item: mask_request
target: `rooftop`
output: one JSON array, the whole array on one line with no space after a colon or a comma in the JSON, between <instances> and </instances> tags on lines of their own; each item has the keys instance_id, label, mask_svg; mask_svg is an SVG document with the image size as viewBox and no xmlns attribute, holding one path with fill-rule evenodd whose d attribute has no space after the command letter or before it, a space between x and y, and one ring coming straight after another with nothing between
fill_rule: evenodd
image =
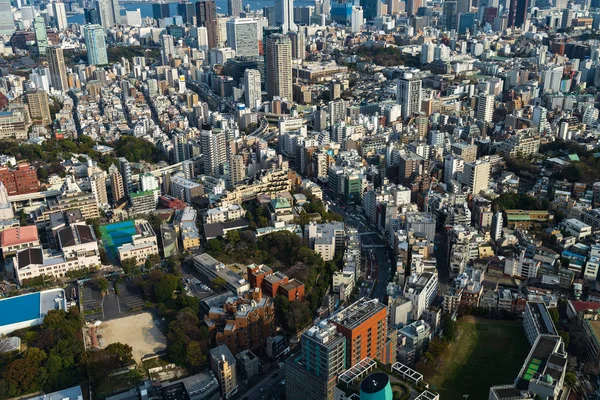
<instances>
[{"instance_id":1,"label":"rooftop","mask_svg":"<svg viewBox=\"0 0 600 400\"><path fill-rule=\"evenodd\" d=\"M382 310L386 310L386 306L380 303L377 299L371 300L363 298L342 310L332 317L332 321L348 329L354 329L369 319Z\"/></svg>"},{"instance_id":2,"label":"rooftop","mask_svg":"<svg viewBox=\"0 0 600 400\"><path fill-rule=\"evenodd\" d=\"M37 228L35 225L30 225L7 229L0 232L0 246L4 247L11 246L19 244L33 242L39 240Z\"/></svg>"}]
</instances>

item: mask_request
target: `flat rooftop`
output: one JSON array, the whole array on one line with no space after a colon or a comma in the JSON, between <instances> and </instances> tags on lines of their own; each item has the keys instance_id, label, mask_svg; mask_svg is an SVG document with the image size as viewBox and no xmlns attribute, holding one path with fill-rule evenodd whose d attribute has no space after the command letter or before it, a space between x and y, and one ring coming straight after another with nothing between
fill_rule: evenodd
<instances>
[{"instance_id":1,"label":"flat rooftop","mask_svg":"<svg viewBox=\"0 0 600 400\"><path fill-rule=\"evenodd\" d=\"M0 300L0 326L4 326L34 320L40 318L46 315L49 311L58 308L65 309L65 305L64 301L65 297L64 290L60 289L54 289L46 291L26 294L19 296L11 297ZM62 301L57 303L55 300L60 298Z\"/></svg>"},{"instance_id":2,"label":"flat rooftop","mask_svg":"<svg viewBox=\"0 0 600 400\"><path fill-rule=\"evenodd\" d=\"M369 300L362 298L337 314L331 319L336 323L349 329L353 329L357 327L386 307L376 300Z\"/></svg>"}]
</instances>

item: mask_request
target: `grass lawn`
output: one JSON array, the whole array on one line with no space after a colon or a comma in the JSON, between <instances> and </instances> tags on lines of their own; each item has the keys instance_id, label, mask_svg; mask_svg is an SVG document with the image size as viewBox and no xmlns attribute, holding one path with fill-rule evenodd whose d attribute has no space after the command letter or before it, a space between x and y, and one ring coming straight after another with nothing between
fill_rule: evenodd
<instances>
[{"instance_id":1,"label":"grass lawn","mask_svg":"<svg viewBox=\"0 0 600 400\"><path fill-rule=\"evenodd\" d=\"M471 399L484 399L488 397L489 387L500 384L510 384L514 381L530 349L520 320L514 321L499 321L464 317L458 321L458 337L448 348L436 367L433 376L426 377L425 381L438 391L443 399L461 399L464 394L469 394Z\"/></svg>"}]
</instances>

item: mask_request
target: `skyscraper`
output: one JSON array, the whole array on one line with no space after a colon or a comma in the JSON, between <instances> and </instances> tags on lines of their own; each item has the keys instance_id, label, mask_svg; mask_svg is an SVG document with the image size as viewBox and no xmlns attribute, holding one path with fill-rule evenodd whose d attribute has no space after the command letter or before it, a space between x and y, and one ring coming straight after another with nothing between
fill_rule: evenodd
<instances>
[{"instance_id":1,"label":"skyscraper","mask_svg":"<svg viewBox=\"0 0 600 400\"><path fill-rule=\"evenodd\" d=\"M443 17L445 29L448 31L455 30L457 29L457 1L443 1Z\"/></svg>"},{"instance_id":2,"label":"skyscraper","mask_svg":"<svg viewBox=\"0 0 600 400\"><path fill-rule=\"evenodd\" d=\"M235 18L241 17L240 16L242 9L242 0L228 0L228 7L229 15Z\"/></svg>"},{"instance_id":3,"label":"skyscraper","mask_svg":"<svg viewBox=\"0 0 600 400\"><path fill-rule=\"evenodd\" d=\"M471 12L472 0L457 0L457 15L459 15L462 13L467 13Z\"/></svg>"},{"instance_id":4,"label":"skyscraper","mask_svg":"<svg viewBox=\"0 0 600 400\"><path fill-rule=\"evenodd\" d=\"M376 17L381 16L381 0L360 0L360 5L363 9L364 13L364 18L368 21L373 21Z\"/></svg>"},{"instance_id":5,"label":"skyscraper","mask_svg":"<svg viewBox=\"0 0 600 400\"><path fill-rule=\"evenodd\" d=\"M406 5L406 11L408 16L414 16L417 14L418 8L422 6L422 0L407 0Z\"/></svg>"},{"instance_id":6,"label":"skyscraper","mask_svg":"<svg viewBox=\"0 0 600 400\"><path fill-rule=\"evenodd\" d=\"M161 55L162 65L169 65L171 60L174 56L175 51L174 40L173 36L164 34L160 37Z\"/></svg>"},{"instance_id":7,"label":"skyscraper","mask_svg":"<svg viewBox=\"0 0 600 400\"><path fill-rule=\"evenodd\" d=\"M259 54L258 37L258 27L257 20L249 18L233 18L226 22L227 40L227 45L236 51L236 57L243 57L258 56Z\"/></svg>"},{"instance_id":8,"label":"skyscraper","mask_svg":"<svg viewBox=\"0 0 600 400\"><path fill-rule=\"evenodd\" d=\"M305 57L306 48L305 41L305 37L303 31L292 31L287 33L288 37L290 37L292 48L292 59L299 59L303 60Z\"/></svg>"},{"instance_id":9,"label":"skyscraper","mask_svg":"<svg viewBox=\"0 0 600 400\"><path fill-rule=\"evenodd\" d=\"M27 91L27 101L31 118L35 122L44 125L49 125L51 122L51 118L48 100L48 95L45 90L40 89L35 90Z\"/></svg>"},{"instance_id":10,"label":"skyscraper","mask_svg":"<svg viewBox=\"0 0 600 400\"><path fill-rule=\"evenodd\" d=\"M101 23L98 9L96 8L86 8L85 10L84 8L84 13L85 23L88 24L96 24L100 25Z\"/></svg>"},{"instance_id":11,"label":"skyscraper","mask_svg":"<svg viewBox=\"0 0 600 400\"><path fill-rule=\"evenodd\" d=\"M64 61L63 52L62 48L58 47L50 47L47 52L47 55L50 73L51 83L52 86L55 90L64 91L68 90L68 86L66 73L66 69Z\"/></svg>"},{"instance_id":12,"label":"skyscraper","mask_svg":"<svg viewBox=\"0 0 600 400\"><path fill-rule=\"evenodd\" d=\"M154 3L152 4L153 16L154 19L159 20L165 18L171 17L170 12L169 3L164 2L160 1L162 2Z\"/></svg>"},{"instance_id":13,"label":"skyscraper","mask_svg":"<svg viewBox=\"0 0 600 400\"><path fill-rule=\"evenodd\" d=\"M261 103L262 98L261 93L261 76L259 70L249 69L245 69L244 74L245 103L248 108L252 109L258 107Z\"/></svg>"},{"instance_id":14,"label":"skyscraper","mask_svg":"<svg viewBox=\"0 0 600 400\"><path fill-rule=\"evenodd\" d=\"M177 4L177 10L178 14L182 17L184 23L189 24L191 24L190 25L194 23L194 15L195 17L194 4L191 2L187 1L183 1Z\"/></svg>"},{"instance_id":15,"label":"skyscraper","mask_svg":"<svg viewBox=\"0 0 600 400\"><path fill-rule=\"evenodd\" d=\"M529 0L509 0L509 4L508 25L509 28L522 28L523 25L527 18L527 12Z\"/></svg>"},{"instance_id":16,"label":"skyscraper","mask_svg":"<svg viewBox=\"0 0 600 400\"><path fill-rule=\"evenodd\" d=\"M190 149L188 145L187 136L183 133L173 133L172 138L173 147L174 161L176 163L182 162L191 158Z\"/></svg>"},{"instance_id":17,"label":"skyscraper","mask_svg":"<svg viewBox=\"0 0 600 400\"><path fill-rule=\"evenodd\" d=\"M124 185L123 181L122 176L118 170L116 170L112 173L111 178L112 196L113 204L118 204L125 196Z\"/></svg>"},{"instance_id":18,"label":"skyscraper","mask_svg":"<svg viewBox=\"0 0 600 400\"><path fill-rule=\"evenodd\" d=\"M319 399L334 400L334 388L335 388L338 376L347 368L347 339L339 333L335 325L327 321L323 321L317 326L312 327L301 335L301 355L289 358L286 364L286 399L291 400L306 400Z\"/></svg>"},{"instance_id":19,"label":"skyscraper","mask_svg":"<svg viewBox=\"0 0 600 400\"><path fill-rule=\"evenodd\" d=\"M120 7L117 0L96 0L96 6L100 19L100 23L105 30L107 30L120 23Z\"/></svg>"},{"instance_id":20,"label":"skyscraper","mask_svg":"<svg viewBox=\"0 0 600 400\"><path fill-rule=\"evenodd\" d=\"M12 35L15 31L15 25L11 8L11 4L10 0L0 0L0 35Z\"/></svg>"},{"instance_id":21,"label":"skyscraper","mask_svg":"<svg viewBox=\"0 0 600 400\"><path fill-rule=\"evenodd\" d=\"M422 80L410 73L405 73L403 77L399 79L397 86L397 103L401 105L402 109L402 118L405 120L409 119L414 114L420 112L421 108L422 94Z\"/></svg>"},{"instance_id":22,"label":"skyscraper","mask_svg":"<svg viewBox=\"0 0 600 400\"><path fill-rule=\"evenodd\" d=\"M52 14L52 18L54 25L59 31L64 31L67 27L67 19L66 14L65 7L64 3L60 2L51 2L50 5L50 9Z\"/></svg>"},{"instance_id":23,"label":"skyscraper","mask_svg":"<svg viewBox=\"0 0 600 400\"><path fill-rule=\"evenodd\" d=\"M231 157L230 168L230 187L234 188L244 181L246 177L246 168L244 160L244 156L239 154Z\"/></svg>"},{"instance_id":24,"label":"skyscraper","mask_svg":"<svg viewBox=\"0 0 600 400\"><path fill-rule=\"evenodd\" d=\"M297 31L297 27L294 21L293 13L294 11L294 0L276 0L275 5L275 11L276 25L283 27L281 32L286 33L290 31Z\"/></svg>"},{"instance_id":25,"label":"skyscraper","mask_svg":"<svg viewBox=\"0 0 600 400\"><path fill-rule=\"evenodd\" d=\"M104 31L101 25L86 25L84 28L84 35L87 52L88 65L103 65L108 64L108 59Z\"/></svg>"},{"instance_id":26,"label":"skyscraper","mask_svg":"<svg viewBox=\"0 0 600 400\"><path fill-rule=\"evenodd\" d=\"M267 78L267 91L268 99L271 100L275 97L280 97L292 101L292 67L291 42L288 36L281 34L275 34L268 37L266 41L266 70L268 71Z\"/></svg>"},{"instance_id":27,"label":"skyscraper","mask_svg":"<svg viewBox=\"0 0 600 400\"><path fill-rule=\"evenodd\" d=\"M46 50L48 46L48 41L46 28L44 18L41 16L37 16L34 20L33 24L36 41L36 50L38 55L46 55Z\"/></svg>"},{"instance_id":28,"label":"skyscraper","mask_svg":"<svg viewBox=\"0 0 600 400\"><path fill-rule=\"evenodd\" d=\"M106 177L104 172L96 172L90 176L90 182L91 190L95 197L98 205L108 204L108 199L106 187Z\"/></svg>"},{"instance_id":29,"label":"skyscraper","mask_svg":"<svg viewBox=\"0 0 600 400\"><path fill-rule=\"evenodd\" d=\"M489 95L481 94L478 98L477 115L477 119L487 122L492 122L493 113L494 109L494 95Z\"/></svg>"},{"instance_id":30,"label":"skyscraper","mask_svg":"<svg viewBox=\"0 0 600 400\"><path fill-rule=\"evenodd\" d=\"M214 0L202 0L195 3L196 11L196 22L198 27L205 27L207 31L208 45L209 49L217 47L218 34L217 29L217 19L216 6Z\"/></svg>"},{"instance_id":31,"label":"skyscraper","mask_svg":"<svg viewBox=\"0 0 600 400\"><path fill-rule=\"evenodd\" d=\"M487 161L478 160L473 162L465 163L462 178L462 183L470 189L470 193L475 194L479 194L483 190L487 190L489 186L491 164Z\"/></svg>"},{"instance_id":32,"label":"skyscraper","mask_svg":"<svg viewBox=\"0 0 600 400\"><path fill-rule=\"evenodd\" d=\"M203 156L203 165L205 174L215 176L221 174L223 169L223 165L227 162L227 149L225 132L219 129L214 129L214 131L210 125L203 125L201 133L201 148Z\"/></svg>"}]
</instances>

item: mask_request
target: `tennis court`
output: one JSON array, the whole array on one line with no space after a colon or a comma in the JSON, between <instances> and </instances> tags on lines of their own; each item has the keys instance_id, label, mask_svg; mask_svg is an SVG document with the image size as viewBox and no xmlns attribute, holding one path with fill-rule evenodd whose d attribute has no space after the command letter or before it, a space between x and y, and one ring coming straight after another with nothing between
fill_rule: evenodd
<instances>
[{"instance_id":1,"label":"tennis court","mask_svg":"<svg viewBox=\"0 0 600 400\"><path fill-rule=\"evenodd\" d=\"M110 258L117 260L118 256L118 248L124 244L130 243L132 238L137 232L134 221L129 220L102 226L100 226L101 237L107 254Z\"/></svg>"}]
</instances>

